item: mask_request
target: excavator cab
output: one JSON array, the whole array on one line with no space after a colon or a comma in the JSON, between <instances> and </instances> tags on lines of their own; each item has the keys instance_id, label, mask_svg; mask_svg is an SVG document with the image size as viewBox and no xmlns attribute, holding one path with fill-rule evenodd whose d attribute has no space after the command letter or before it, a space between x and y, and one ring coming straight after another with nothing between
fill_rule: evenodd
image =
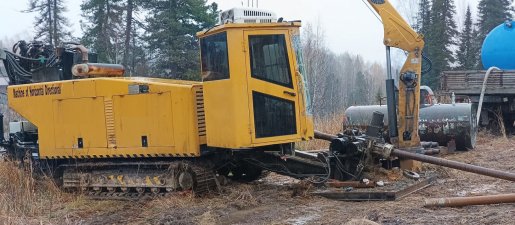
<instances>
[{"instance_id":1,"label":"excavator cab","mask_svg":"<svg viewBox=\"0 0 515 225\"><path fill-rule=\"evenodd\" d=\"M312 139L314 135L312 116L310 112L306 83L303 77L302 58L299 29L301 22L278 22L273 13L265 10L257 9L233 9L222 13L221 18L223 24L206 31L197 34L200 40L202 74L205 110L206 114L207 146L211 146L235 149L274 145Z\"/></svg>"}]
</instances>

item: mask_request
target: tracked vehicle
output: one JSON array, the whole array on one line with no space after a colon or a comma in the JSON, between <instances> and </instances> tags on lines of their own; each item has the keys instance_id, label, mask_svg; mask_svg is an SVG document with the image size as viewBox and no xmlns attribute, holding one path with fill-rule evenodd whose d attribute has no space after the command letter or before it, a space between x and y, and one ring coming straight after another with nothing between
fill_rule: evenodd
<instances>
[{"instance_id":1,"label":"tracked vehicle","mask_svg":"<svg viewBox=\"0 0 515 225\"><path fill-rule=\"evenodd\" d=\"M368 0L384 21L386 46L400 48L408 52L408 59L400 74L398 98L394 97L393 75L389 66L388 88L389 131L391 143L386 143L380 134L383 120L380 114L374 115L373 124L365 135L353 130L336 136L315 132L305 83L299 30L301 23L297 21L284 21L268 11L256 9L232 9L221 14L222 25L197 33L200 44L202 82L185 81L139 77L122 77L124 67L90 62L85 48L75 45L55 51L55 56L36 54L33 58L4 51L8 77L23 77L22 82L12 82L7 91L9 106L28 121L11 122L9 139L2 142L9 152L21 159L32 159L52 173L64 188L83 191L98 196L140 196L148 193L163 194L190 189L197 194L217 192L225 177L241 181L252 181L262 176L264 170L321 183L329 179L342 180L360 179L368 166L381 165L381 160L397 160L398 149L415 151L421 148L418 132L418 116L423 39L405 22L387 0ZM318 138L331 141L330 150L311 153L294 150L294 143ZM41 66L48 69L40 80L30 74L37 70L17 65L27 60L45 61L46 57L55 59ZM400 160L400 167L415 170L420 164L410 160ZM404 159L409 159L410 154L402 154Z\"/></svg>"},{"instance_id":2,"label":"tracked vehicle","mask_svg":"<svg viewBox=\"0 0 515 225\"><path fill-rule=\"evenodd\" d=\"M199 33L202 67L202 82L136 77L117 77L124 73L119 67L82 61L72 67L73 79L65 80L58 76L48 74L47 79L56 81L32 83L8 86L8 105L30 122L18 122L20 128L10 138L17 155L29 154L38 158L39 162L51 166L64 187L99 193L162 193L193 188L196 192L215 191L219 181L215 177L228 176L237 180L251 181L260 177L264 167L270 167L277 160L284 164L279 155L293 154L293 142L313 139L314 135L312 117L309 111L302 72L302 61L299 32L300 22L279 22L270 11L253 9L236 9L229 12L242 11L245 20L239 23L233 22L227 13L222 15L227 23ZM311 168L290 163L289 169L281 168L277 170L301 177L327 174L327 163L314 158ZM62 55L57 58L62 60L67 58Z\"/></svg>"}]
</instances>

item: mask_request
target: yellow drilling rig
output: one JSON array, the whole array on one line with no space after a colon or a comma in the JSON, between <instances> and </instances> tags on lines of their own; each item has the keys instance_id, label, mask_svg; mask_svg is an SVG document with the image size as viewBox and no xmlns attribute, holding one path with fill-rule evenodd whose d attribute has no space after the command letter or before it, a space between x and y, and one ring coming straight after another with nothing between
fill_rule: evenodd
<instances>
[{"instance_id":1,"label":"yellow drilling rig","mask_svg":"<svg viewBox=\"0 0 515 225\"><path fill-rule=\"evenodd\" d=\"M385 30L384 45L408 51L408 58L399 75L399 93L396 101L391 68L388 74L390 121L391 144L385 142L379 134L381 122L373 125L366 134L352 132L333 136L315 132L306 85L300 38L301 21L283 21L270 11L259 9L233 9L221 13L221 24L197 34L200 44L202 82L140 77L122 77L123 68L117 65L93 63L84 47L72 43L66 48L58 48L48 61L63 62L33 77L17 64L29 57L5 51L3 57L9 78L26 84L10 85L7 90L9 106L28 121L10 122L9 140L2 141L12 155L35 159L39 165L51 171L64 188L75 189L98 195L140 195L146 193L167 193L179 190L192 190L197 194L216 191L225 177L242 181L251 181L259 178L264 171L271 171L297 178L308 178L315 182L323 182L329 179L344 180L359 179L369 165L377 165L380 159L396 160L397 148L412 150L421 148L418 133L418 117L423 37L412 30L387 0L368 0L382 19ZM332 140L329 151L310 153L295 150L294 143L320 138ZM416 168L416 162L407 160L403 166Z\"/></svg>"}]
</instances>

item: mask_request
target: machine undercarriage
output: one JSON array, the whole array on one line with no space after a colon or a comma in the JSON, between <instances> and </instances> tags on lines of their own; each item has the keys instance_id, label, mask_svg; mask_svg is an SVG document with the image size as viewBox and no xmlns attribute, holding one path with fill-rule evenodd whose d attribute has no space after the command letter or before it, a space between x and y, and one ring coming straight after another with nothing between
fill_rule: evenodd
<instances>
[{"instance_id":1,"label":"machine undercarriage","mask_svg":"<svg viewBox=\"0 0 515 225\"><path fill-rule=\"evenodd\" d=\"M41 171L54 178L57 184L66 190L80 192L95 198L137 198L153 196L162 196L183 191L191 191L196 195L203 195L213 193L220 193L221 187L226 184L228 179L239 182L250 182L262 178L271 172L299 179L306 179L313 183L322 184L330 180L362 180L364 172L380 165L382 157L377 153L378 146L389 146L379 136L373 137L363 134L356 130L349 130L342 134L332 137L328 137L321 133L316 134L319 139L332 140L328 151L305 151L295 150L294 143L267 146L253 149L226 149L203 147L205 155L201 157L187 158L97 158L65 159L42 159L38 158L37 131L31 130L29 125L24 124L25 129L10 135L10 139L3 142L13 160L24 162L32 160L28 165L33 165L39 167L33 171ZM380 130L371 129L370 133L380 134ZM370 127L378 128L382 124L376 124Z\"/></svg>"}]
</instances>

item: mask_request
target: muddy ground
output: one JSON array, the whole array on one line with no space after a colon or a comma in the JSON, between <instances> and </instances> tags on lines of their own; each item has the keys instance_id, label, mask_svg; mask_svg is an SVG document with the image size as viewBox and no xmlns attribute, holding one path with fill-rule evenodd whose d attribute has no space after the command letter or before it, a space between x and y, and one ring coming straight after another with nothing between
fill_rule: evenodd
<instances>
[{"instance_id":1,"label":"muddy ground","mask_svg":"<svg viewBox=\"0 0 515 225\"><path fill-rule=\"evenodd\" d=\"M61 198L63 202L48 205L48 209L37 215L23 217L6 213L0 216L2 223L13 224L217 224L344 224L352 220L369 220L381 224L515 224L515 204L511 204L430 209L423 207L424 199L434 197L483 195L488 194L515 193L515 183L445 168L441 168L425 165L426 169L438 172L439 176L435 184L425 189L394 202L347 202L331 200L308 194L312 190L299 189L297 180L273 174L262 180L249 184L233 184L225 188L224 195L198 199L185 194L147 201L122 201L90 200L80 197ZM471 151L447 155L445 158L487 167L508 171L515 172L515 137L507 140L483 134L479 139L477 148Z\"/></svg>"}]
</instances>

